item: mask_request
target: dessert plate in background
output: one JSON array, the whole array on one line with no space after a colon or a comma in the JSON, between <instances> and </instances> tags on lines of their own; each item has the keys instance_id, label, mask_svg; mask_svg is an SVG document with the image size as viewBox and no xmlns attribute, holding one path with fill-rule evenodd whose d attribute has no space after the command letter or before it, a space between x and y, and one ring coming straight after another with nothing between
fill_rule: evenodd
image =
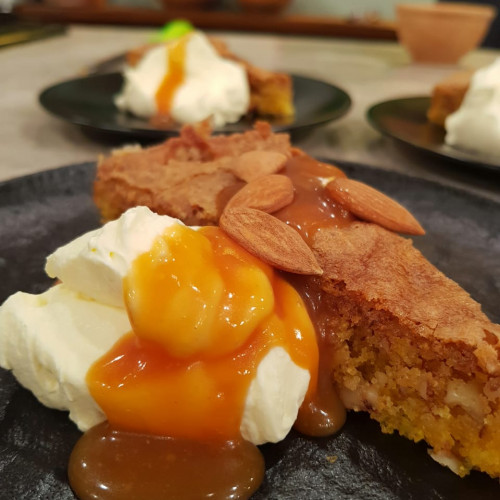
<instances>
[{"instance_id":1,"label":"dessert plate in background","mask_svg":"<svg viewBox=\"0 0 500 500\"><path fill-rule=\"evenodd\" d=\"M466 151L448 145L444 143L445 129L428 121L426 114L432 100L428 97L411 97L385 101L372 106L367 112L368 121L377 130L383 134L413 147L460 163L495 171L500 172L500 157L494 157Z\"/></svg>"},{"instance_id":2,"label":"dessert plate in background","mask_svg":"<svg viewBox=\"0 0 500 500\"><path fill-rule=\"evenodd\" d=\"M302 498L312 500L331 498L357 500L369 498L375 500L467 499L496 500L500 494L499 482L475 471L463 480L428 457L425 443L415 444L397 435L382 435L379 425L365 414L351 413L342 431L332 438L312 439L292 432L283 442L262 446L266 462L266 478L253 500ZM368 183L397 199L413 212L427 230L426 236L414 238L416 244L432 262L472 294L492 320L499 322L500 270L498 263L500 252L500 203L432 182L354 164L337 163L352 177ZM0 303L17 290L37 293L46 289L52 282L43 272L45 257L57 247L78 235L99 225L99 215L92 201L91 188L95 173L95 164L83 164L49 171L0 183ZM65 413L45 408L6 371L0 370L0 498L40 500L70 500L75 498L67 482L66 469L70 453L80 434Z\"/></svg>"},{"instance_id":3,"label":"dessert plate in background","mask_svg":"<svg viewBox=\"0 0 500 500\"><path fill-rule=\"evenodd\" d=\"M113 98L122 88L123 78L119 72L92 75L63 82L45 89L39 96L40 103L48 111L58 117L75 124L98 131L115 133L131 138L158 140L178 134L180 127L164 128L157 128L149 124L146 120L121 111L114 105ZM292 75L296 113L294 117L283 119L260 117L245 117L236 123L215 129L214 133L226 133L243 132L252 128L254 122L259 119L267 121L271 124L274 131L291 131L299 129L314 127L339 118L347 112L351 104L351 99L345 91L331 84L302 76Z\"/></svg>"}]
</instances>

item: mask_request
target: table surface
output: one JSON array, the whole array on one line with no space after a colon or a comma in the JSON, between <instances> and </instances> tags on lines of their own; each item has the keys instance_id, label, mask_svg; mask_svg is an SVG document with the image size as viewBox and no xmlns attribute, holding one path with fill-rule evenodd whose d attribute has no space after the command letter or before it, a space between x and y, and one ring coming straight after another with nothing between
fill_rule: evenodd
<instances>
[{"instance_id":1,"label":"table surface","mask_svg":"<svg viewBox=\"0 0 500 500\"><path fill-rule=\"evenodd\" d=\"M459 66L441 65L437 66L412 64L404 48L393 42L383 42L225 33L216 33L226 40L235 53L263 67L291 72L323 80L344 88L351 96L353 103L349 113L339 120L294 137L294 143L312 155L363 163L375 167L402 172L467 189L500 201L500 174L458 165L452 162L421 153L382 136L369 125L365 117L366 111L372 104L394 98L429 94L437 81L461 68L475 68L488 64L500 55L500 51L477 50L464 57ZM64 35L0 50L0 181L64 165L95 160L99 154L105 154L118 145L89 138L78 128L49 115L38 105L38 95L42 89L54 83L80 75L90 66L145 42L152 30L123 28L72 26Z\"/></svg>"}]
</instances>

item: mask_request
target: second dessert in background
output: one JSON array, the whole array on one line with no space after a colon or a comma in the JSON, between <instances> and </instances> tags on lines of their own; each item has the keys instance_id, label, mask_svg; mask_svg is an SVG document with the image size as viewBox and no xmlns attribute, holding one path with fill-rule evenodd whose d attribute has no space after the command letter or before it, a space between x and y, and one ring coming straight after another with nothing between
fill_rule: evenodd
<instances>
[{"instance_id":1,"label":"second dessert in background","mask_svg":"<svg viewBox=\"0 0 500 500\"><path fill-rule=\"evenodd\" d=\"M208 37L200 31L192 31L170 41L145 45L127 53L127 65L124 71L125 84L115 99L115 104L122 110L150 120L153 125L170 127L177 124L192 124L211 119L212 126L219 127L236 122L246 115L254 113L259 116L289 117L294 115L292 82L289 75L268 71L254 66L233 54L221 40Z\"/></svg>"},{"instance_id":2,"label":"second dessert in background","mask_svg":"<svg viewBox=\"0 0 500 500\"><path fill-rule=\"evenodd\" d=\"M451 146L470 151L494 156L500 154L500 59L497 59L494 63L475 72L466 71L454 74L437 84L433 92L431 104L427 114L429 120L446 128L445 143Z\"/></svg>"}]
</instances>

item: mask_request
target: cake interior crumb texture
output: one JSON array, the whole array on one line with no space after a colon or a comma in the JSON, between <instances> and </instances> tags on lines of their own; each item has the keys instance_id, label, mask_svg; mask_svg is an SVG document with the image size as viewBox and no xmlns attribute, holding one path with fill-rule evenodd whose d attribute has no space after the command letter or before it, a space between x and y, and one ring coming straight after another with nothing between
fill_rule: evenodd
<instances>
[{"instance_id":1,"label":"cake interior crumb texture","mask_svg":"<svg viewBox=\"0 0 500 500\"><path fill-rule=\"evenodd\" d=\"M316 240L316 249L325 268L325 276L322 280L323 330L334 347L332 378L347 408L366 411L379 422L383 431L389 433L396 431L415 441L425 440L431 447L430 452L434 459L463 476L473 469L480 469L497 478L500 474L500 365L498 361L500 327L491 323L465 291L435 268L406 240L370 224L355 224L341 235L337 233L324 234Z\"/></svg>"}]
</instances>

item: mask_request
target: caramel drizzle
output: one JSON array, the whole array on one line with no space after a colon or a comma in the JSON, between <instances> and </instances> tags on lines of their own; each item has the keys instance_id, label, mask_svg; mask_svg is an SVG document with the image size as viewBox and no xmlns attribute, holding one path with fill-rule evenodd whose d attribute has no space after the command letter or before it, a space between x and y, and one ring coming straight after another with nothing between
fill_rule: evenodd
<instances>
[{"instance_id":1,"label":"caramel drizzle","mask_svg":"<svg viewBox=\"0 0 500 500\"><path fill-rule=\"evenodd\" d=\"M315 160L307 156L297 156L288 160L283 173L292 179L295 190L295 195L292 203L272 215L296 229L310 246L314 236L317 232L329 227L342 228L357 220L354 216L334 201L329 195L325 187L330 181L338 177L345 177L344 173L338 168Z\"/></svg>"},{"instance_id":2,"label":"caramel drizzle","mask_svg":"<svg viewBox=\"0 0 500 500\"><path fill-rule=\"evenodd\" d=\"M291 274L288 279L301 296L306 306L315 327L320 355L316 388L311 392L312 396L306 397L300 409L294 427L303 434L317 437L331 435L339 431L346 419L346 410L335 389L331 378L334 348L330 341L333 332L328 331L326 319L327 313L322 306L322 292L320 279L311 277L300 277ZM293 202L273 215L296 229L310 246L317 232L330 228L343 228L357 220L355 216L333 201L324 187L334 179L346 177L343 171L333 166L319 162L310 157L301 155L290 159L285 166L284 174L290 177L294 185L295 195Z\"/></svg>"},{"instance_id":3,"label":"caramel drizzle","mask_svg":"<svg viewBox=\"0 0 500 500\"><path fill-rule=\"evenodd\" d=\"M68 477L73 490L80 500L135 500L140 499L157 500L191 498L234 499L247 499L259 488L264 476L264 460L257 447L242 439L223 442L202 442L119 431L105 422L87 431L76 444L71 455L68 468Z\"/></svg>"},{"instance_id":4,"label":"caramel drizzle","mask_svg":"<svg viewBox=\"0 0 500 500\"><path fill-rule=\"evenodd\" d=\"M155 97L158 114L163 115L168 115L172 105L173 98L179 87L183 84L185 77L186 47L190 37L186 36L178 40L171 42L167 47L167 72L156 93Z\"/></svg>"},{"instance_id":5,"label":"caramel drizzle","mask_svg":"<svg viewBox=\"0 0 500 500\"><path fill-rule=\"evenodd\" d=\"M264 475L264 465L262 457L255 445L242 441L231 441L209 444L120 431L105 423L91 429L77 443L70 459L69 476L72 487L82 500L96 498L95 494L104 494L99 488L105 485L107 492L102 498L115 499L137 498L144 494L141 487L148 476L149 499L164 498L166 484L165 477L169 476L168 485L174 497L181 498L192 493L198 498L216 490L215 498L225 499L234 498L235 490L240 498L249 498L259 487ZM327 436L339 431L345 420L345 409L336 392L331 379L333 347L329 342L331 335L326 326L320 278L294 276L288 277L302 298L315 325L320 354L318 374L301 407L295 425L296 430L310 436ZM309 244L317 232L327 227L345 227L355 220L354 216L333 202L324 188L333 178L346 176L341 170L304 156L289 159L285 167L286 174L291 178L295 188L294 202L276 213L276 217L294 227ZM207 480L201 483L189 480L196 466ZM181 62L182 46L177 44L173 58ZM171 84L164 82L163 91L171 100ZM236 460L242 466L235 472L233 464ZM122 490L123 486L132 488L126 495ZM189 457L196 458L196 464L190 462ZM131 460L123 460L132 452ZM186 485L191 485L190 491L186 491Z\"/></svg>"}]
</instances>

